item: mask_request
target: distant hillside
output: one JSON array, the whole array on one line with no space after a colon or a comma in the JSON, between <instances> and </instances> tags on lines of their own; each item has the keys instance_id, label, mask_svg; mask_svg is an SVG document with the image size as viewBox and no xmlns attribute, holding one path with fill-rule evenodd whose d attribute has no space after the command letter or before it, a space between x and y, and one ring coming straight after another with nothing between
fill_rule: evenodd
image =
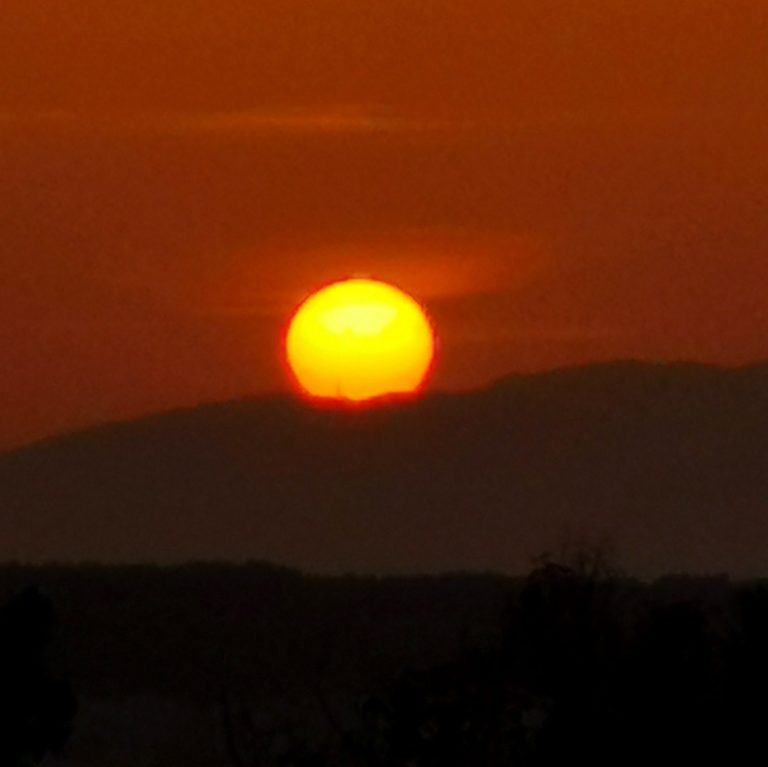
<instances>
[{"instance_id":1,"label":"distant hillside","mask_svg":"<svg viewBox=\"0 0 768 767\"><path fill-rule=\"evenodd\" d=\"M264 559L316 571L363 571L526 570L531 557L558 544L568 530L612 538L626 567L644 574L664 571L768 573L768 364L732 370L698 365L656 365L627 362L563 370L541 375L510 377L483 391L452 395L443 394L361 410L315 409L289 398L268 397L178 411L76 433L0 455L0 559L132 561L235 560Z\"/></svg>"}]
</instances>

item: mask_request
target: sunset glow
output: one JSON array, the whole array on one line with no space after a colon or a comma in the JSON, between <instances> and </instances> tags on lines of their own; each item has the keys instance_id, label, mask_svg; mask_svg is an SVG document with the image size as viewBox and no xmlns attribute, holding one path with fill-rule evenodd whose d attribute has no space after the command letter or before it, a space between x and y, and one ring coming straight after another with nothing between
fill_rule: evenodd
<instances>
[{"instance_id":1,"label":"sunset glow","mask_svg":"<svg viewBox=\"0 0 768 767\"><path fill-rule=\"evenodd\" d=\"M351 279L335 283L315 293L300 306L291 320L285 343L287 362L301 390L310 396L357 402L388 394L415 392L422 386L431 366L435 349L434 331L421 306L407 294L388 284L368 279Z\"/></svg>"}]
</instances>

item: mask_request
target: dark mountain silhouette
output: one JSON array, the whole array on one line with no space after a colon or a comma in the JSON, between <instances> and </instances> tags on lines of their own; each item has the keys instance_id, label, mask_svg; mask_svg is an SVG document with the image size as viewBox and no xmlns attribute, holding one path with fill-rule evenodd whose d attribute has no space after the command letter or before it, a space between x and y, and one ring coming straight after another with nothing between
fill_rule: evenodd
<instances>
[{"instance_id":1,"label":"dark mountain silhouette","mask_svg":"<svg viewBox=\"0 0 768 767\"><path fill-rule=\"evenodd\" d=\"M175 561L194 559L266 559L317 571L429 571L466 569L524 571L531 557L558 544L567 530L612 538L626 566L639 574L666 571L765 573L768 568L768 364L732 369L689 364L649 364L625 362L562 370L540 375L510 377L484 390L462 394L435 394L416 401L393 401L368 409L312 408L290 397L266 397L183 410L63 436L0 455L0 559L30 560Z\"/></svg>"}]
</instances>

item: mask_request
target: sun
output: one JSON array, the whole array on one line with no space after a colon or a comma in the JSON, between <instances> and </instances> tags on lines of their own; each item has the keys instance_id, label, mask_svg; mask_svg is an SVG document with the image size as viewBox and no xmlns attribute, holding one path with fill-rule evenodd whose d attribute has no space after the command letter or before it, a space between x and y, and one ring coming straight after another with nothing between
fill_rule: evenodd
<instances>
[{"instance_id":1,"label":"sun","mask_svg":"<svg viewBox=\"0 0 768 767\"><path fill-rule=\"evenodd\" d=\"M285 340L285 354L290 369L302 392L311 397L358 402L389 394L418 392L432 367L436 344L435 333L424 309L408 294L390 284L370 279L354 278L333 283L315 293L302 303L291 318Z\"/></svg>"}]
</instances>

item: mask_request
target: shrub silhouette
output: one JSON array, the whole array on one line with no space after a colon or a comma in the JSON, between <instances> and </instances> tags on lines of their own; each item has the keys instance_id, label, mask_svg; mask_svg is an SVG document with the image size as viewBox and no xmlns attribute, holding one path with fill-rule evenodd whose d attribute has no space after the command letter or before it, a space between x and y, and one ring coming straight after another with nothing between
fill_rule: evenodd
<instances>
[{"instance_id":1,"label":"shrub silhouette","mask_svg":"<svg viewBox=\"0 0 768 767\"><path fill-rule=\"evenodd\" d=\"M366 757L362 763L392 767L448 767L472 764L508 764L513 752L512 723L506 718L503 678L498 674L498 655L484 652L468 652L455 662L420 671L404 672L377 693L362 699L359 708L362 725L362 750Z\"/></svg>"},{"instance_id":2,"label":"shrub silhouette","mask_svg":"<svg viewBox=\"0 0 768 767\"><path fill-rule=\"evenodd\" d=\"M224 732L225 750L229 763L235 767L325 767L330 764L326 753L327 745L323 748L311 742L306 732L297 731L297 722L267 714L251 701L237 697L225 686L220 693L219 704Z\"/></svg>"},{"instance_id":3,"label":"shrub silhouette","mask_svg":"<svg viewBox=\"0 0 768 767\"><path fill-rule=\"evenodd\" d=\"M542 767L584 762L593 766L696 763L714 758L733 763L744 752L765 753L762 735L768 711L765 692L768 678L768 592L764 587L736 593L732 608L720 613L704 600L669 594L599 571L582 571L548 562L531 573L511 597L499 648L467 654L447 664L399 675L368 698L360 709L361 732L369 754L367 763L390 767L501 767L507 765Z\"/></svg>"},{"instance_id":4,"label":"shrub silhouette","mask_svg":"<svg viewBox=\"0 0 768 767\"><path fill-rule=\"evenodd\" d=\"M75 700L69 685L55 675L51 667L50 649L55 627L53 609L50 600L34 589L26 589L0 609L0 763L5 767L28 767L39 764L47 754L62 747L69 736L75 709Z\"/></svg>"},{"instance_id":5,"label":"shrub silhouette","mask_svg":"<svg viewBox=\"0 0 768 767\"><path fill-rule=\"evenodd\" d=\"M621 632L614 609L613 583L597 571L581 572L548 562L535 570L512 597L505 619L502 646L481 650L468 650L454 661L428 669L406 672L384 684L360 706L361 736L368 755L367 763L391 767L493 767L563 763L559 742L572 750L589 751L579 741L589 712L598 707L610 708L602 699L621 652Z\"/></svg>"}]
</instances>

